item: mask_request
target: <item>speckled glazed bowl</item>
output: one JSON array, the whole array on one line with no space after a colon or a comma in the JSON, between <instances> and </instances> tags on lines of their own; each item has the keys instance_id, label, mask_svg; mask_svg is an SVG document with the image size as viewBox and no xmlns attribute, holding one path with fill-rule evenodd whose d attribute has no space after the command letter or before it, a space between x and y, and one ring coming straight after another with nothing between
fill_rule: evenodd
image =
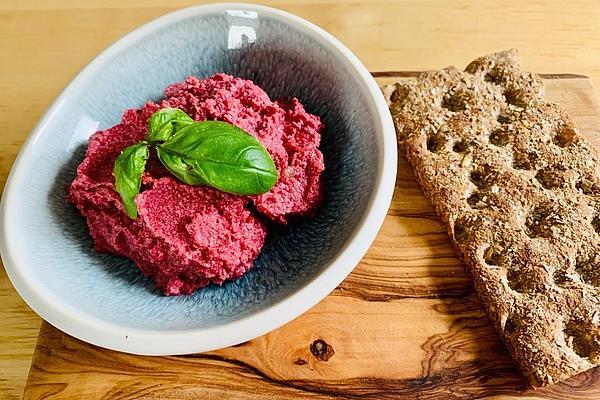
<instances>
[{"instance_id":1,"label":"speckled glazed bowl","mask_svg":"<svg viewBox=\"0 0 600 400\"><path fill-rule=\"evenodd\" d=\"M106 49L79 74L50 107L24 145L12 169L2 198L0 246L2 259L12 283L28 304L45 320L73 336L104 347L137 354L176 354L206 351L246 341L281 326L316 304L342 281L357 264L373 240L388 208L395 182L396 148L394 128L384 100L368 71L350 51L328 33L298 17L275 9L243 4L217 4L184 9L159 18L130 33ZM88 135L116 124L125 109L140 106L149 99L160 100L163 88L190 75L205 77L221 71L253 80L273 98L298 97L310 113L321 116L326 126L321 146L326 162L324 203L314 219L300 221L271 233L253 269L242 278L222 285L207 287L190 296L166 297L155 291L151 280L144 277L129 260L95 252L83 218L65 199L67 187L74 178L76 166L82 160Z\"/></svg>"}]
</instances>

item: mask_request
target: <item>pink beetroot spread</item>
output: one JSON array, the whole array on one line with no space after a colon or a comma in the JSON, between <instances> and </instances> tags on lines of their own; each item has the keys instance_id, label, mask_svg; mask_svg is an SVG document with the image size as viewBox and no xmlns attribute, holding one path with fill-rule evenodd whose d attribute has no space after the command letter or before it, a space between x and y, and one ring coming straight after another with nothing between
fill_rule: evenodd
<instances>
[{"instance_id":1,"label":"pink beetroot spread","mask_svg":"<svg viewBox=\"0 0 600 400\"><path fill-rule=\"evenodd\" d=\"M272 102L264 91L250 81L218 73L211 78L200 80L194 77L168 87L165 91L166 99L157 104L149 101L142 109L125 111L120 123L109 129L95 133L90 139L85 159L78 167L77 176L70 188L68 197L85 217L97 251L108 252L131 258L144 274L154 279L158 288L168 295L188 294L210 283L220 284L229 279L240 278L252 265L264 243L267 229L261 215L275 222L284 223L290 215L311 216L322 199L321 174L324 168L323 156L318 149L323 126L319 118L306 112L297 99ZM126 214L114 185L113 166L115 159L124 148L143 139L147 130L148 119L157 109L176 106L196 120L221 120L239 126L260 140L274 159L280 178L270 192L257 196L237 196L206 187L189 186L176 179L152 156L148 161L141 192L137 197L138 219L132 220ZM254 203L253 212L248 207L249 203Z\"/></svg>"}]
</instances>

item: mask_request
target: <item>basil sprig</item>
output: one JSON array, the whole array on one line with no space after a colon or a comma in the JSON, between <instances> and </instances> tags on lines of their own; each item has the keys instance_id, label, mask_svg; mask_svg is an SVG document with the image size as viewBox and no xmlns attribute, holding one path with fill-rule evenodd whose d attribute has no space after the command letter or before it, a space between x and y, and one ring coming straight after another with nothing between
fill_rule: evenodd
<instances>
[{"instance_id":1,"label":"basil sprig","mask_svg":"<svg viewBox=\"0 0 600 400\"><path fill-rule=\"evenodd\" d=\"M277 183L278 175L273 160L268 152L257 139L240 128L226 122L214 121L206 121L196 122L182 111L174 108L165 108L154 113L150 118L148 131L145 140L128 147L120 154L114 164L115 188L120 195L127 215L131 218L137 218L137 210L135 199L141 187L141 181L150 147L155 148L159 160L173 175L186 184L197 186L209 186L225 192L241 195L254 195L267 192Z\"/></svg>"}]
</instances>

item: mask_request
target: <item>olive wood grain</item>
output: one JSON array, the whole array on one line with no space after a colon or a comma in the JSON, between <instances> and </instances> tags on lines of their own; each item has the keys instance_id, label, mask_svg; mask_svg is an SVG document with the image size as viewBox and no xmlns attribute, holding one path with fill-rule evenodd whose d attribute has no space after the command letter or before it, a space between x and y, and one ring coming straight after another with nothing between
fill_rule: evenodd
<instances>
[{"instance_id":1,"label":"olive wood grain","mask_svg":"<svg viewBox=\"0 0 600 400\"><path fill-rule=\"evenodd\" d=\"M42 326L25 391L24 399L291 399L438 399L499 398L560 399L600 399L600 369L594 369L561 383L536 391L531 391L515 369L492 325L482 311L472 285L431 207L426 201L405 160L401 156L393 202L377 238L360 264L348 278L322 302L299 318L271 333L240 345L209 353L166 357L141 357L102 349L70 337L44 322ZM600 110L590 79L575 75L548 75L545 81L548 98L562 104L596 146L600 146ZM374 73L381 84L409 78L415 73Z\"/></svg>"}]
</instances>

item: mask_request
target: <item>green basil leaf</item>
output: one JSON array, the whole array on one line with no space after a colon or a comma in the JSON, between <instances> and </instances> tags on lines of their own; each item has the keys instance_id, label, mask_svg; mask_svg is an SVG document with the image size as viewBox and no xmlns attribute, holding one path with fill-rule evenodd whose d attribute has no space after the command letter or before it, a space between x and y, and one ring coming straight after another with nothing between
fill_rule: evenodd
<instances>
[{"instance_id":1,"label":"green basil leaf","mask_svg":"<svg viewBox=\"0 0 600 400\"><path fill-rule=\"evenodd\" d=\"M180 156L170 153L159 148L156 148L157 155L162 164L175 176L186 184L197 186L207 186L206 180L196 175L191 166L186 163Z\"/></svg>"},{"instance_id":2,"label":"green basil leaf","mask_svg":"<svg viewBox=\"0 0 600 400\"><path fill-rule=\"evenodd\" d=\"M260 142L247 132L233 125L218 121L204 121L195 123L179 131L164 143L157 147L164 153L168 153L172 156L178 156L177 162L182 162L179 166L169 165L169 170L175 169L182 171L184 167L187 174L194 176L193 180L203 181L205 185L211 186L225 192L243 195L251 195L264 193L270 190L277 182L278 176L274 162L269 153ZM182 177L174 173L178 178L187 183Z\"/></svg>"},{"instance_id":3,"label":"green basil leaf","mask_svg":"<svg viewBox=\"0 0 600 400\"><path fill-rule=\"evenodd\" d=\"M146 139L152 142L160 142L168 140L173 134L184 127L194 123L194 120L181 110L177 108L165 108L160 110L159 110L152 115L149 122L149 127Z\"/></svg>"},{"instance_id":4,"label":"green basil leaf","mask_svg":"<svg viewBox=\"0 0 600 400\"><path fill-rule=\"evenodd\" d=\"M135 198L139 192L141 185L141 180L149 154L149 149L148 144L141 142L130 146L123 150L116 160L114 166L115 186L117 191L120 195L126 212L129 217L133 219L137 218L137 207L135 202Z\"/></svg>"}]
</instances>

